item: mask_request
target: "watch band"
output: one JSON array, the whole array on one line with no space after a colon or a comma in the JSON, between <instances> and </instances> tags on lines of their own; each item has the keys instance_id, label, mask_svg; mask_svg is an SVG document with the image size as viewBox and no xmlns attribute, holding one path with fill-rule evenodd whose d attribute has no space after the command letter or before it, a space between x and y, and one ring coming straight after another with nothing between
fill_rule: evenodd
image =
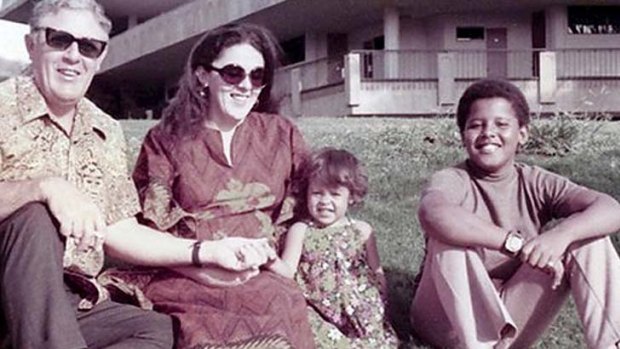
<instances>
[{"instance_id":1,"label":"watch band","mask_svg":"<svg viewBox=\"0 0 620 349\"><path fill-rule=\"evenodd\" d=\"M200 248L202 244L203 241L199 240L192 244L191 259L192 265L198 267L203 267L203 265L200 260L199 256Z\"/></svg>"}]
</instances>

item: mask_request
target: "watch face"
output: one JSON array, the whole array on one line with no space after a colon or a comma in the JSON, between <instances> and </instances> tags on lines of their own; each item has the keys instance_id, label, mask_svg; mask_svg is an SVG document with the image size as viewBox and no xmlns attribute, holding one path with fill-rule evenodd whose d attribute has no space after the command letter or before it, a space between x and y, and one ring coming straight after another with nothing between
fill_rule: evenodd
<instances>
[{"instance_id":1,"label":"watch face","mask_svg":"<svg viewBox=\"0 0 620 349\"><path fill-rule=\"evenodd\" d=\"M518 252L521 249L522 245L522 240L520 237L511 234L508 238L506 242L506 249L511 252L514 253Z\"/></svg>"}]
</instances>

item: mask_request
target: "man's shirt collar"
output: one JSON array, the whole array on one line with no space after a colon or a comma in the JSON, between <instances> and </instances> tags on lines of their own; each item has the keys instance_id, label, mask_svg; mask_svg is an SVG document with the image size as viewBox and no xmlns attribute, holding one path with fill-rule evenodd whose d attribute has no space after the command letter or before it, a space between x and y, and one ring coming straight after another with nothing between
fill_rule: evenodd
<instances>
[{"instance_id":1,"label":"man's shirt collar","mask_svg":"<svg viewBox=\"0 0 620 349\"><path fill-rule=\"evenodd\" d=\"M43 117L48 117L48 111L46 102L43 96L38 89L32 76L17 77L16 87L19 98L18 105L18 110L22 125L26 124L36 119ZM101 111L91 102L84 97L78 102L76 118L74 121L74 128L78 127L77 131L82 132L87 131L89 127L97 131L96 133L100 135L105 139L107 136L106 128L101 116Z\"/></svg>"}]
</instances>

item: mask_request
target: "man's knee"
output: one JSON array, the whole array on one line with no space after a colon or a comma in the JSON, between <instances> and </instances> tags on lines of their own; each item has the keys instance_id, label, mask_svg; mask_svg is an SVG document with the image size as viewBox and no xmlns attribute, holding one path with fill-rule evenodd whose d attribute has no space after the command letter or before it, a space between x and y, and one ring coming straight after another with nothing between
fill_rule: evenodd
<instances>
[{"instance_id":1,"label":"man's knee","mask_svg":"<svg viewBox=\"0 0 620 349\"><path fill-rule=\"evenodd\" d=\"M61 253L62 249L62 242L57 228L49 211L45 205L40 203L30 203L20 208L0 223L0 249L6 253L13 251L20 251L23 255L27 249L34 251L41 250L47 253L52 253L56 252Z\"/></svg>"},{"instance_id":2,"label":"man's knee","mask_svg":"<svg viewBox=\"0 0 620 349\"><path fill-rule=\"evenodd\" d=\"M55 223L48 209L44 204L38 202L35 202L24 205L8 217L6 219L2 225L8 226L4 229L9 228L16 229L25 228L29 229L34 228L34 230L57 230Z\"/></svg>"},{"instance_id":3,"label":"man's knee","mask_svg":"<svg viewBox=\"0 0 620 349\"><path fill-rule=\"evenodd\" d=\"M24 226L30 226L55 229L55 225L50 212L45 204L37 202L29 203L23 206L14 212L2 222L2 226L9 226L13 228L18 228Z\"/></svg>"}]
</instances>

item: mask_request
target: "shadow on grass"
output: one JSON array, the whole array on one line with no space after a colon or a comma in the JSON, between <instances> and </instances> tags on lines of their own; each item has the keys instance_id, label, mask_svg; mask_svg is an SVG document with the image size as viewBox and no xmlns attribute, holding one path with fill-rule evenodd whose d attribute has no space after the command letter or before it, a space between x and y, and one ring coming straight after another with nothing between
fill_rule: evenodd
<instances>
[{"instance_id":1,"label":"shadow on grass","mask_svg":"<svg viewBox=\"0 0 620 349\"><path fill-rule=\"evenodd\" d=\"M403 349L408 348L427 348L414 336L409 318L409 312L414 290L414 281L416 275L401 269L387 267L385 271L388 284L388 304L387 313L388 319L396 332L401 344L399 348Z\"/></svg>"}]
</instances>

